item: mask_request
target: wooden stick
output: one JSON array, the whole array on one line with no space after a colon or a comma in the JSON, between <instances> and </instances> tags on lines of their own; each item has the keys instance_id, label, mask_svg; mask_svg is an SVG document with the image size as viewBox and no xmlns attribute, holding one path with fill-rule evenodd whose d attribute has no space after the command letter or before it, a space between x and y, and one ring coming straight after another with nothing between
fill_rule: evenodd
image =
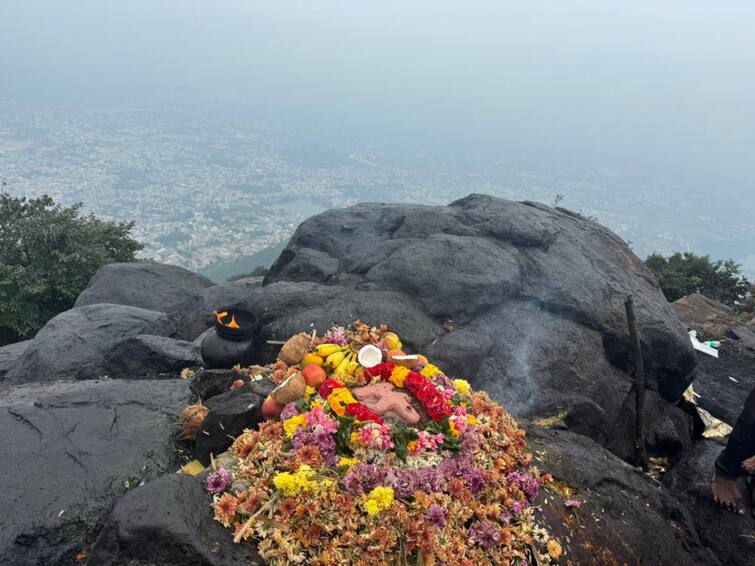
<instances>
[{"instance_id":1,"label":"wooden stick","mask_svg":"<svg viewBox=\"0 0 755 566\"><path fill-rule=\"evenodd\" d=\"M633 356L633 366L635 397L635 439L634 446L636 459L642 467L643 471L648 471L648 460L645 443L645 417L644 412L645 380L644 365L640 340L636 326L636 321L633 303L633 296L629 295L625 301L625 307Z\"/></svg>"}]
</instances>

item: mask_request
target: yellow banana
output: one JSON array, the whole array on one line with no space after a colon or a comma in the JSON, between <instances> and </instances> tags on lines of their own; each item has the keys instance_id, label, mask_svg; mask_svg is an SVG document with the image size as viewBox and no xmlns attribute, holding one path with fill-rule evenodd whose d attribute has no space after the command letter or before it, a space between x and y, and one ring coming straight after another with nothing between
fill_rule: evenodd
<instances>
[{"instance_id":1,"label":"yellow banana","mask_svg":"<svg viewBox=\"0 0 755 566\"><path fill-rule=\"evenodd\" d=\"M326 358L325 365L327 367L334 368L342 362L346 355L342 350L339 350L333 353L332 353Z\"/></svg>"},{"instance_id":2,"label":"yellow banana","mask_svg":"<svg viewBox=\"0 0 755 566\"><path fill-rule=\"evenodd\" d=\"M357 369L360 365L352 356L347 367L347 373L351 375L354 375Z\"/></svg>"},{"instance_id":3,"label":"yellow banana","mask_svg":"<svg viewBox=\"0 0 755 566\"><path fill-rule=\"evenodd\" d=\"M342 375L346 373L347 368L349 364L349 360L345 355L343 359L334 370L334 375L339 376L337 375Z\"/></svg>"},{"instance_id":4,"label":"yellow banana","mask_svg":"<svg viewBox=\"0 0 755 566\"><path fill-rule=\"evenodd\" d=\"M320 344L315 348L318 355L325 358L336 352L341 350L343 348L337 344L325 343L327 344Z\"/></svg>"}]
</instances>

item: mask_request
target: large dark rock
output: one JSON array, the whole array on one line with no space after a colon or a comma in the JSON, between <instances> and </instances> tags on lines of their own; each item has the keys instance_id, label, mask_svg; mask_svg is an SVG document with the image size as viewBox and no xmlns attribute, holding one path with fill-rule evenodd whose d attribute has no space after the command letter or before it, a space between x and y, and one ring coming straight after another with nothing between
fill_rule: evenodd
<instances>
[{"instance_id":1,"label":"large dark rock","mask_svg":"<svg viewBox=\"0 0 755 566\"><path fill-rule=\"evenodd\" d=\"M137 335L125 339L117 343L107 354L105 360L105 371L111 377L127 377L132 378L151 377L162 375L175 375L184 368L202 366L202 361L199 346L193 343L160 336L146 335Z\"/></svg>"},{"instance_id":2,"label":"large dark rock","mask_svg":"<svg viewBox=\"0 0 755 566\"><path fill-rule=\"evenodd\" d=\"M0 347L0 381L15 364L31 343L31 340L27 340Z\"/></svg>"},{"instance_id":3,"label":"large dark rock","mask_svg":"<svg viewBox=\"0 0 755 566\"><path fill-rule=\"evenodd\" d=\"M204 369L197 372L190 382L190 387L199 400L204 401L215 396L229 391L231 386L241 376L232 370L222 369Z\"/></svg>"},{"instance_id":4,"label":"large dark rock","mask_svg":"<svg viewBox=\"0 0 755 566\"><path fill-rule=\"evenodd\" d=\"M692 294L681 298L673 303L673 307L682 322L691 330L696 330L705 336L713 338L722 338L729 327L736 324L736 314L732 308L726 305L700 294Z\"/></svg>"},{"instance_id":5,"label":"large dark rock","mask_svg":"<svg viewBox=\"0 0 755 566\"><path fill-rule=\"evenodd\" d=\"M698 396L696 402L715 417L733 426L742 411L746 399L755 386L755 356L749 355L729 342L724 342L719 349L719 357L715 358L703 353L697 353L698 363L694 385L694 389Z\"/></svg>"},{"instance_id":6,"label":"large dark rock","mask_svg":"<svg viewBox=\"0 0 755 566\"><path fill-rule=\"evenodd\" d=\"M236 380L241 379L247 382L249 378L242 376L232 370L220 369L205 369L197 372L190 382L191 389L198 398L203 401L229 391L231 386ZM276 387L275 383L268 379L262 378L246 384L244 389L266 398L272 391Z\"/></svg>"},{"instance_id":7,"label":"large dark rock","mask_svg":"<svg viewBox=\"0 0 755 566\"><path fill-rule=\"evenodd\" d=\"M721 510L711 500L709 486L715 460L723 448L724 444L713 440L705 440L698 443L665 477L665 482L689 508L702 542L716 554L721 564L733 566L755 566L755 531L753 527L753 518L749 515L741 516Z\"/></svg>"},{"instance_id":8,"label":"large dark rock","mask_svg":"<svg viewBox=\"0 0 755 566\"><path fill-rule=\"evenodd\" d=\"M110 304L95 304L65 311L48 322L37 334L5 378L5 383L23 383L37 381L50 381L54 379L92 379L106 374L105 359L112 347L127 337L145 334L168 336L175 332L174 325L165 314L129 306Z\"/></svg>"},{"instance_id":9,"label":"large dark rock","mask_svg":"<svg viewBox=\"0 0 755 566\"><path fill-rule=\"evenodd\" d=\"M209 507L211 501L200 479L182 474L172 474L133 490L118 500L112 512L110 522L98 539L89 558L89 564L104 566L223 566L264 564L251 544L233 544L232 533L213 520Z\"/></svg>"},{"instance_id":10,"label":"large dark rock","mask_svg":"<svg viewBox=\"0 0 755 566\"><path fill-rule=\"evenodd\" d=\"M583 566L597 566L634 564L687 566L700 565L714 566L722 564L700 538L693 517L667 489L623 462L588 438L566 430L546 430L530 426L528 430L528 441L538 466L553 475L555 481L551 489L543 490L540 501L547 526L553 535L559 538L566 549L565 563ZM564 503L570 500L581 501L581 507L569 509ZM739 565L749 564L745 556Z\"/></svg>"},{"instance_id":11,"label":"large dark rock","mask_svg":"<svg viewBox=\"0 0 755 566\"><path fill-rule=\"evenodd\" d=\"M653 275L619 238L607 229L576 214L535 203L518 203L481 195L472 195L444 207L366 204L319 214L300 225L251 303L257 313L268 305L273 317L262 317L264 339L280 338L313 322L319 330L332 321L348 324L355 314L372 323L387 322L406 340L410 349L422 351L450 373L468 378L478 387L487 389L518 416L543 417L562 415L568 425L605 443L610 432L618 426L619 409L626 404L631 383L626 371L631 361L624 305L625 296L633 295L643 350L648 385L667 401L676 402L691 381L695 360L688 336L659 289ZM671 405L657 405L662 413Z\"/></svg>"},{"instance_id":12,"label":"large dark rock","mask_svg":"<svg viewBox=\"0 0 755 566\"><path fill-rule=\"evenodd\" d=\"M82 306L100 303L109 303L127 305L162 312L169 312L179 303L213 285L212 281L203 276L177 266L146 261L142 262L109 264L99 269L91 279L88 286L77 299L75 306Z\"/></svg>"},{"instance_id":13,"label":"large dark rock","mask_svg":"<svg viewBox=\"0 0 755 566\"><path fill-rule=\"evenodd\" d=\"M746 353L755 356L755 328L744 325L736 325L726 331L726 338L735 340L738 347Z\"/></svg>"},{"instance_id":14,"label":"large dark rock","mask_svg":"<svg viewBox=\"0 0 755 566\"><path fill-rule=\"evenodd\" d=\"M234 438L241 434L245 428L254 428L262 419L261 407L265 397L252 391L250 384L241 389L226 392L211 398L205 402L209 410L208 414L197 433L194 450L195 457L205 465L209 465L211 461L210 455L219 455L232 445Z\"/></svg>"},{"instance_id":15,"label":"large dark rock","mask_svg":"<svg viewBox=\"0 0 755 566\"><path fill-rule=\"evenodd\" d=\"M175 469L173 436L176 422L182 408L192 397L187 383L182 380L139 381L90 380L79 382L60 382L24 385L0 390L0 452L3 461L0 477L0 506L4 511L0 526L0 564L48 566L73 564L78 553L89 549L116 497L130 489Z\"/></svg>"}]
</instances>

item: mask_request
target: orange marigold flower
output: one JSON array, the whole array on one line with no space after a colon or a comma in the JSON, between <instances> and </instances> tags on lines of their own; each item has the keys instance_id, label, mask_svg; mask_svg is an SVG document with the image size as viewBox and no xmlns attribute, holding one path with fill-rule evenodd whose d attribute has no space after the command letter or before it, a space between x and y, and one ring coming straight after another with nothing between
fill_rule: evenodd
<instances>
[{"instance_id":1,"label":"orange marigold flower","mask_svg":"<svg viewBox=\"0 0 755 566\"><path fill-rule=\"evenodd\" d=\"M237 498L229 493L224 493L220 498L215 505L215 514L214 516L215 520L227 527L229 527L235 518L236 511L239 503Z\"/></svg>"},{"instance_id":2,"label":"orange marigold flower","mask_svg":"<svg viewBox=\"0 0 755 566\"><path fill-rule=\"evenodd\" d=\"M549 539L547 543L548 554L554 559L558 559L562 553L562 548L559 542L555 539Z\"/></svg>"}]
</instances>

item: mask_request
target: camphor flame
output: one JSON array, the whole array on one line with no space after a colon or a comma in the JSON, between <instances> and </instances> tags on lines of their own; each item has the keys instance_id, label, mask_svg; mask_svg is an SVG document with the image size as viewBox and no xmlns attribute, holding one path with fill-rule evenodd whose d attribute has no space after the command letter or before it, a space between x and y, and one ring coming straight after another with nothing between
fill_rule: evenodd
<instances>
[{"instance_id":1,"label":"camphor flame","mask_svg":"<svg viewBox=\"0 0 755 566\"><path fill-rule=\"evenodd\" d=\"M213 311L215 316L218 323L229 328L236 329L241 329L235 318L235 315L232 315L231 321L228 323L224 323L223 319L227 318L228 312L226 311L219 313L217 311Z\"/></svg>"}]
</instances>

